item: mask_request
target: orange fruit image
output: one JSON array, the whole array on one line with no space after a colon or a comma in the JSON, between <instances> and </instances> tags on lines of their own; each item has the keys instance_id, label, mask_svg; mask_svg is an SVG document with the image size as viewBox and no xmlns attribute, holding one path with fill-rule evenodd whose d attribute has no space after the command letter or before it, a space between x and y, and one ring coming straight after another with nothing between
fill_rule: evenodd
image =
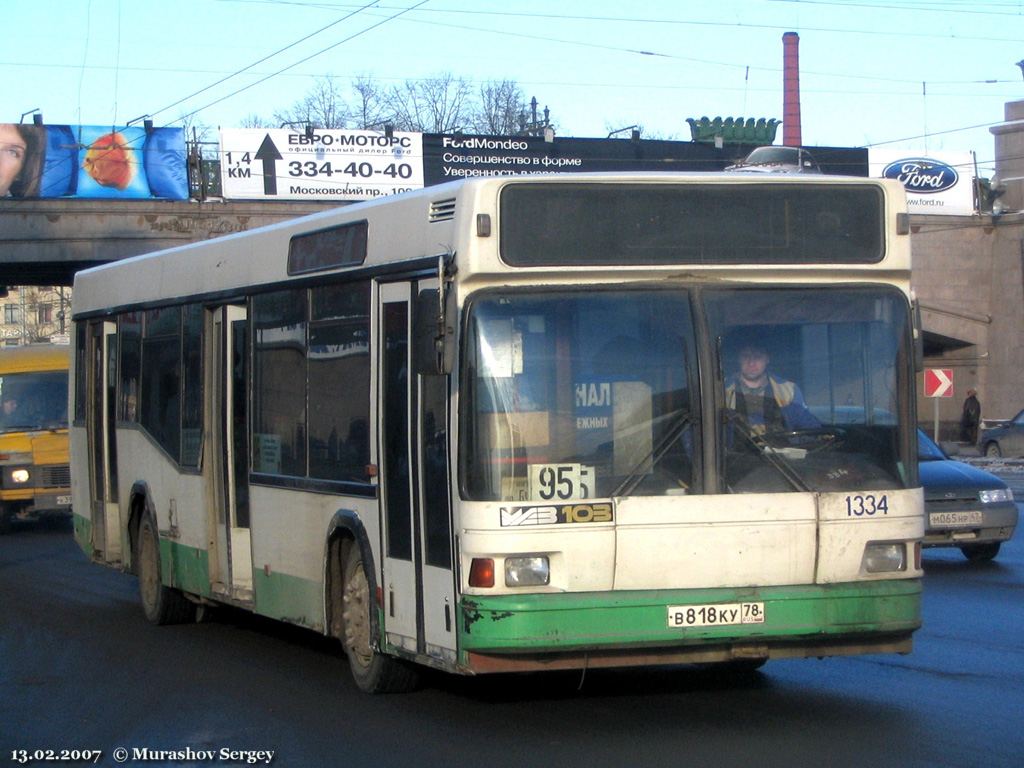
<instances>
[{"instance_id":1,"label":"orange fruit image","mask_svg":"<svg viewBox=\"0 0 1024 768\"><path fill-rule=\"evenodd\" d=\"M134 161L128 142L123 135L116 131L97 138L87 150L83 166L93 179L102 186L124 190L131 182L135 172Z\"/></svg>"}]
</instances>

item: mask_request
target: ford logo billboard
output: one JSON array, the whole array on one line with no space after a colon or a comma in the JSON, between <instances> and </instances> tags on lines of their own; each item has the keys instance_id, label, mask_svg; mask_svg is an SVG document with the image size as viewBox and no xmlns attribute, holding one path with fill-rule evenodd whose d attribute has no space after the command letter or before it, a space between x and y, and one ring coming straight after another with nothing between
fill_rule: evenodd
<instances>
[{"instance_id":1,"label":"ford logo billboard","mask_svg":"<svg viewBox=\"0 0 1024 768\"><path fill-rule=\"evenodd\" d=\"M907 191L919 194L930 194L942 192L950 189L956 185L959 177L958 172L951 166L936 160L925 158L909 158L896 161L885 166L882 174L883 178L899 180Z\"/></svg>"}]
</instances>

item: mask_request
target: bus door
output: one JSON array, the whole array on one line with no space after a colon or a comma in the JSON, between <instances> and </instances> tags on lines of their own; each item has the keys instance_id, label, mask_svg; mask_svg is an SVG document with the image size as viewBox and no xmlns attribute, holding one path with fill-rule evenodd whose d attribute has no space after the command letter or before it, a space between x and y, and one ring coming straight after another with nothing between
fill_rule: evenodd
<instances>
[{"instance_id":1,"label":"bus door","mask_svg":"<svg viewBox=\"0 0 1024 768\"><path fill-rule=\"evenodd\" d=\"M453 570L447 441L448 377L429 372L419 372L414 347L422 323L436 324L436 315L416 308L428 304L437 280L381 285L378 310L379 430L378 438L383 520L383 586L385 628L389 643L418 653L453 660L455 651Z\"/></svg>"},{"instance_id":2,"label":"bus door","mask_svg":"<svg viewBox=\"0 0 1024 768\"><path fill-rule=\"evenodd\" d=\"M120 562L122 555L122 543L118 534L120 530L117 483L116 420L117 343L116 324L109 322L98 321L89 323L87 356L89 367L87 382L90 392L86 414L86 424L89 447L90 496L93 548L106 562Z\"/></svg>"},{"instance_id":3,"label":"bus door","mask_svg":"<svg viewBox=\"0 0 1024 768\"><path fill-rule=\"evenodd\" d=\"M238 600L251 601L253 584L249 513L248 464L248 432L246 387L248 355L246 307L238 305L226 305L212 311L209 374L207 412L211 442L210 481L212 488L214 519L210 522L216 551L210 552L210 575L212 591Z\"/></svg>"}]
</instances>

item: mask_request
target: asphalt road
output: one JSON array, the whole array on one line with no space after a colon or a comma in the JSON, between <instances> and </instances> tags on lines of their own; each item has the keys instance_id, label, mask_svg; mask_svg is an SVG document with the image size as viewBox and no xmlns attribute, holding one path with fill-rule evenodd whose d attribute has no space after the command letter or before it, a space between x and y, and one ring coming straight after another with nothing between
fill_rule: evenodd
<instances>
[{"instance_id":1,"label":"asphalt road","mask_svg":"<svg viewBox=\"0 0 1024 768\"><path fill-rule=\"evenodd\" d=\"M227 610L205 624L160 628L147 624L137 604L135 578L88 563L64 526L26 528L0 540L0 765L17 765L25 750L100 750L99 765L118 765L116 749L128 750L127 765L259 765L271 750L275 766L544 766L928 766L1020 766L1024 752L1024 548L1019 531L993 564L971 565L956 551L931 550L926 553L925 624L910 655L771 662L759 673L736 677L694 668L471 679L430 675L422 689L409 695L372 697L357 692L335 643L308 632ZM154 759L159 750L193 750L174 760Z\"/></svg>"}]
</instances>

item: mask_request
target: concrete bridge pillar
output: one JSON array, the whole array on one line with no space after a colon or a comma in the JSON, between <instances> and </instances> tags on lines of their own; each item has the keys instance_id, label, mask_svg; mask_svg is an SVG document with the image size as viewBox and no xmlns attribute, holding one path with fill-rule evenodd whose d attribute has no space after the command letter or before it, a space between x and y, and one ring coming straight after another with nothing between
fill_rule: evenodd
<instances>
[{"instance_id":1,"label":"concrete bridge pillar","mask_svg":"<svg viewBox=\"0 0 1024 768\"><path fill-rule=\"evenodd\" d=\"M1006 103L1004 109L1005 122L989 128L994 137L996 174L999 186L1006 191L995 203L1006 213L1024 211L1024 99Z\"/></svg>"}]
</instances>

